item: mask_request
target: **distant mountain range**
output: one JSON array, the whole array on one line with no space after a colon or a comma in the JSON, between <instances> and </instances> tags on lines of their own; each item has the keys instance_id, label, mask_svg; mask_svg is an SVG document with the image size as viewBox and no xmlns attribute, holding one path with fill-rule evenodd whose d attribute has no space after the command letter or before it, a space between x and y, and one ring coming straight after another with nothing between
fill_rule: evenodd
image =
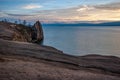
<instances>
[{"instance_id":1,"label":"distant mountain range","mask_svg":"<svg viewBox=\"0 0 120 80\"><path fill-rule=\"evenodd\" d=\"M43 24L45 26L120 26L120 21L115 21L117 22L111 22L97 23L55 23Z\"/></svg>"},{"instance_id":2,"label":"distant mountain range","mask_svg":"<svg viewBox=\"0 0 120 80\"><path fill-rule=\"evenodd\" d=\"M116 21L112 22L108 22L98 23L94 23L90 22L92 23L88 22L75 22L71 23L59 22L47 23L43 23L41 22L43 26L120 26L120 21ZM12 18L6 18L8 22L9 21L14 23L16 21L20 22L16 19ZM0 21L4 20L5 18L4 17L0 17ZM33 22L28 22L32 25L35 23ZM21 19L21 21L22 21L22 20Z\"/></svg>"}]
</instances>

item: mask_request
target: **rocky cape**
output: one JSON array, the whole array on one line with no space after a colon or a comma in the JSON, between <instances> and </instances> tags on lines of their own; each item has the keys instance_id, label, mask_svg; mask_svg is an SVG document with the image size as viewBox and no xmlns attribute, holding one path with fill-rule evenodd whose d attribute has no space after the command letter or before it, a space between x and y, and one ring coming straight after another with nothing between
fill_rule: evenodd
<instances>
[{"instance_id":1,"label":"rocky cape","mask_svg":"<svg viewBox=\"0 0 120 80\"><path fill-rule=\"evenodd\" d=\"M61 51L49 46L45 46L36 44L33 42L38 42L42 40L43 40L43 31L41 26L41 28L35 27L31 29L31 28L21 25L14 24L12 23L0 22L0 80L120 80L120 59L119 57L111 56L94 55L78 56L73 56L65 54ZM40 22L36 22L34 26L40 26ZM38 29L40 30L35 30ZM37 37L32 37L35 36Z\"/></svg>"},{"instance_id":2,"label":"rocky cape","mask_svg":"<svg viewBox=\"0 0 120 80\"><path fill-rule=\"evenodd\" d=\"M39 42L43 40L44 39L42 27L41 23L39 21L35 21L37 22L33 25L35 26L29 27L21 24L17 24L6 22L0 22L0 38L7 40L17 41L24 42Z\"/></svg>"}]
</instances>

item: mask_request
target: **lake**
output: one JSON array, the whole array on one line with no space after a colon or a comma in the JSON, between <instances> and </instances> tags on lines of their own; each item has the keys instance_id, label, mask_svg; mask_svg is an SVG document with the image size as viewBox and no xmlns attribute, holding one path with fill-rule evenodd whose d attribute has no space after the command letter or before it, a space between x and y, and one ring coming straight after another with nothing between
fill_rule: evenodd
<instances>
[{"instance_id":1,"label":"lake","mask_svg":"<svg viewBox=\"0 0 120 80\"><path fill-rule=\"evenodd\" d=\"M43 44L45 45L52 46L62 51L67 54L79 56L89 54L93 54L110 55L119 56L120 58L120 27L81 27L75 26L71 27L65 26L67 27L63 26L58 26L60 27L56 26L53 27L49 26L43 26L44 34L44 40Z\"/></svg>"}]
</instances>

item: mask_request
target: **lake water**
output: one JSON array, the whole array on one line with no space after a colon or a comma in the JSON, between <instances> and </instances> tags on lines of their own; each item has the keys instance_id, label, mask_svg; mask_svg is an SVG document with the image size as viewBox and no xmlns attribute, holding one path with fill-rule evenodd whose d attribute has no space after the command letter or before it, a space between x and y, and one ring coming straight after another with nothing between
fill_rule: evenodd
<instances>
[{"instance_id":1,"label":"lake water","mask_svg":"<svg viewBox=\"0 0 120 80\"><path fill-rule=\"evenodd\" d=\"M81 56L79 55L94 54L111 55L118 56L120 57L120 27L74 27L76 26L70 27L66 27L62 26L58 27L45 26L43 27L45 39L44 40L44 45L52 46L62 51L67 54Z\"/></svg>"}]
</instances>

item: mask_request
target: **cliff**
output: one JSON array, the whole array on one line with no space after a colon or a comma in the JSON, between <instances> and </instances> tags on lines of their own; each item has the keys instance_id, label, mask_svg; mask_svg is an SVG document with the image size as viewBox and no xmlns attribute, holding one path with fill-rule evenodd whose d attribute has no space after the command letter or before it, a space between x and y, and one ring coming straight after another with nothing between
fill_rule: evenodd
<instances>
[{"instance_id":1,"label":"cliff","mask_svg":"<svg viewBox=\"0 0 120 80\"><path fill-rule=\"evenodd\" d=\"M16 39L16 41L13 40L13 36L11 39L11 34L13 34L12 30L7 26L10 24L1 23L0 26L0 69L0 80L120 80L120 58L112 56L91 55L81 56L73 56L65 54L61 51L49 46L45 46L32 43L29 43L26 38L19 40L20 39ZM15 29L16 31L16 27L11 29ZM24 26L25 30L27 29ZM7 34L2 34L2 33L6 33ZM29 37L30 39L32 38L30 37ZM25 39L25 43L24 40L24 39Z\"/></svg>"},{"instance_id":2,"label":"cliff","mask_svg":"<svg viewBox=\"0 0 120 80\"><path fill-rule=\"evenodd\" d=\"M32 28L33 31L32 38L34 40L37 42L41 41L42 39L43 41L44 36L43 35L43 31L41 23L38 21L36 21L36 22Z\"/></svg>"},{"instance_id":3,"label":"cliff","mask_svg":"<svg viewBox=\"0 0 120 80\"><path fill-rule=\"evenodd\" d=\"M0 22L0 38L2 38L6 40L10 40L24 42L39 42L43 40L43 33L42 26L38 20L34 25L33 27L29 27L21 24L17 24L5 22Z\"/></svg>"}]
</instances>

